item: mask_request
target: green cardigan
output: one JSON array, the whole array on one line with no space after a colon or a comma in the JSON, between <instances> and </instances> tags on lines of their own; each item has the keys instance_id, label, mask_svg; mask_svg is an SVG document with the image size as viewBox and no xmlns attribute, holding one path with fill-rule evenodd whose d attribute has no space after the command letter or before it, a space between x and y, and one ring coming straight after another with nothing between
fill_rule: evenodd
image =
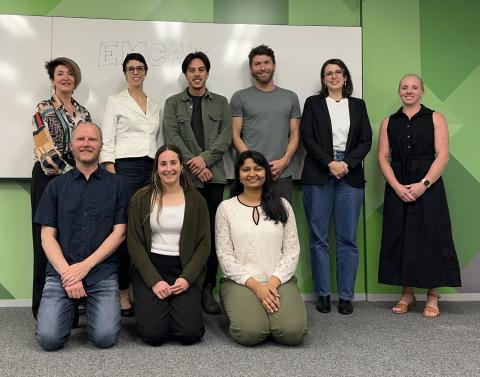
<instances>
[{"instance_id":1,"label":"green cardigan","mask_svg":"<svg viewBox=\"0 0 480 377\"><path fill-rule=\"evenodd\" d=\"M210 252L211 241L208 208L203 196L197 190L187 190L185 194L185 209L183 226L180 234L179 249L180 259L183 270L179 277L185 278L190 285L195 284L202 287L206 271L206 265ZM128 222L127 239L128 251L131 257L132 268L138 270L147 286L151 287L163 279L151 261L151 239L150 212L152 191L138 191L132 199L128 211Z\"/></svg>"}]
</instances>

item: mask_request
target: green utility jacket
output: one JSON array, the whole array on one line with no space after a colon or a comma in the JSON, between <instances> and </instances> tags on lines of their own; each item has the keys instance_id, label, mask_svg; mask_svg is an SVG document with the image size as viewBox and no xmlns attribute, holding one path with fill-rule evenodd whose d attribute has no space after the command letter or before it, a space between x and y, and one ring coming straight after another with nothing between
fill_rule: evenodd
<instances>
[{"instance_id":1,"label":"green utility jacket","mask_svg":"<svg viewBox=\"0 0 480 377\"><path fill-rule=\"evenodd\" d=\"M177 146L182 152L185 162L194 157L200 155L205 161L208 168L212 171L213 177L210 183L226 183L226 174L223 161L223 157L231 145L232 135L231 128L232 118L229 104L226 98L218 94L207 91L202 101L202 117L205 139L205 150L201 149L196 140L191 125L193 103L186 90L168 98L165 103L163 126L165 142ZM203 183L186 169L193 185L197 187L203 187Z\"/></svg>"}]
</instances>

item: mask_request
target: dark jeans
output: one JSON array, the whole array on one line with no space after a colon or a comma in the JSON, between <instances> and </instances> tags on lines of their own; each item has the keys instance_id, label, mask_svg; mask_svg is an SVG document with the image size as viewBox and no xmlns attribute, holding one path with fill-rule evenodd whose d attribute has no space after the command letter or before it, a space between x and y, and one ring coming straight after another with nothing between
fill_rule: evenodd
<instances>
[{"instance_id":1,"label":"dark jeans","mask_svg":"<svg viewBox=\"0 0 480 377\"><path fill-rule=\"evenodd\" d=\"M150 183L153 166L153 159L147 156L144 157L116 159L115 166L116 174L120 175L127 180L130 190L130 194L132 195L140 188ZM119 279L119 288L122 290L128 289L130 282L129 270L130 266L130 258L128 252L126 240L118 247L117 252L120 260L118 277Z\"/></svg>"},{"instance_id":2,"label":"dark jeans","mask_svg":"<svg viewBox=\"0 0 480 377\"><path fill-rule=\"evenodd\" d=\"M159 299L153 292L151 288L146 285L139 272L134 270L132 284L134 299L134 306L137 334L144 342L153 346L161 345L167 338L171 337L179 341L183 344L191 344L197 342L203 337L205 330L202 317L201 296L201 289L196 285L190 286L188 290L178 295L173 294L165 299ZM152 253L150 257L153 264L166 282L172 285L182 272L182 268L179 257L159 255Z\"/></svg>"},{"instance_id":3,"label":"dark jeans","mask_svg":"<svg viewBox=\"0 0 480 377\"><path fill-rule=\"evenodd\" d=\"M207 263L207 271L204 286L210 284L212 288L216 286L216 279L218 267L218 259L216 254L215 241L215 217L218 206L223 201L224 185L222 184L211 183L209 184L205 184L203 188L198 189L205 199L208 207L210 220L211 238L211 251Z\"/></svg>"}]
</instances>

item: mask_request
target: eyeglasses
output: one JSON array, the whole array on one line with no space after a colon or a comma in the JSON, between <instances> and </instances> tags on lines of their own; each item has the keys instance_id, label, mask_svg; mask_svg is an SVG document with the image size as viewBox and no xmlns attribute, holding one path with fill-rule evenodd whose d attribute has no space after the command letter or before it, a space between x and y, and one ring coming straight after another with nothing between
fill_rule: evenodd
<instances>
[{"instance_id":1,"label":"eyeglasses","mask_svg":"<svg viewBox=\"0 0 480 377\"><path fill-rule=\"evenodd\" d=\"M334 75L338 76L342 76L344 74L344 70L340 69L338 70L325 72L324 75L324 77L329 77L329 78L334 76Z\"/></svg>"},{"instance_id":2,"label":"eyeglasses","mask_svg":"<svg viewBox=\"0 0 480 377\"><path fill-rule=\"evenodd\" d=\"M145 66L138 66L136 67L130 66L125 68L126 72L132 73L136 71L140 73L142 73L146 71Z\"/></svg>"}]
</instances>

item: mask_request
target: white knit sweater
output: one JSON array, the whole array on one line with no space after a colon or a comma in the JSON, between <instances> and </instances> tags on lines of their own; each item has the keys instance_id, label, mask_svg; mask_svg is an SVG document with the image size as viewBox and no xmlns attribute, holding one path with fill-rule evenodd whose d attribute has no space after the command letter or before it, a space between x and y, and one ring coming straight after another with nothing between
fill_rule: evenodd
<instances>
[{"instance_id":1,"label":"white knit sweater","mask_svg":"<svg viewBox=\"0 0 480 377\"><path fill-rule=\"evenodd\" d=\"M222 202L218 208L215 221L216 231L216 248L219 261L223 271L223 276L243 285L251 276L260 282L266 282L274 274L283 284L293 276L298 262L300 249L294 213L288 201L281 199L288 213L288 220L285 225L269 220L265 220L265 215L261 207L257 207L260 215L258 225L254 223L253 214L254 208L242 204L236 196Z\"/></svg>"}]
</instances>

